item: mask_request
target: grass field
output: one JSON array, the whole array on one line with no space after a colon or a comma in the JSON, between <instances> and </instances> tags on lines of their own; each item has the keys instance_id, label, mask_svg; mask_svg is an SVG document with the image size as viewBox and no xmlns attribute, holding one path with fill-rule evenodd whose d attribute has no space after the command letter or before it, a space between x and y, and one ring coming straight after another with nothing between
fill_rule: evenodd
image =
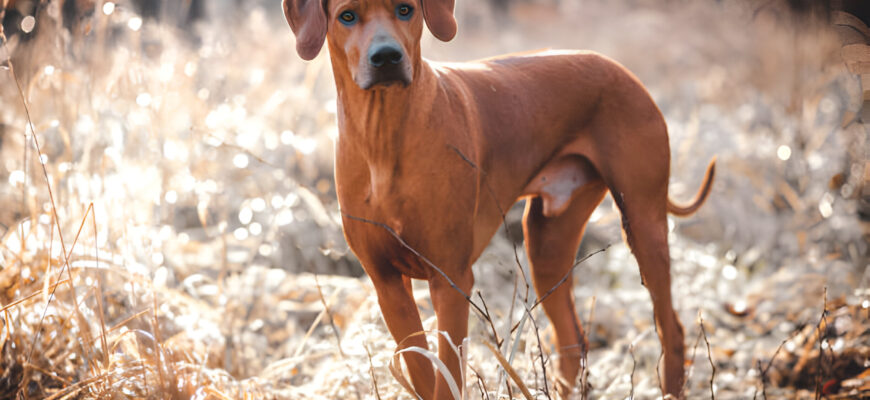
<instances>
[{"instance_id":1,"label":"grass field","mask_svg":"<svg viewBox=\"0 0 870 400\"><path fill-rule=\"evenodd\" d=\"M332 178L332 147L338 136L334 87L327 52L310 62L300 61L278 1L214 1L205 19L182 25L170 15L158 20L140 17L128 1L99 2L73 31L61 27L57 1L41 7L32 32L12 35L0 47L0 364L0 399L134 398L249 399L412 399L389 371L395 345L382 320L373 289L343 238ZM858 218L858 195L870 144L864 125L857 118L863 102L860 84L839 59L840 43L827 21L801 17L762 2L606 0L516 2L510 10L495 10L484 1L458 1L459 36L443 44L426 33L422 44L427 58L459 61L545 47L594 49L622 62L646 84L668 121L672 154L671 196L690 198L710 157L718 157L717 179L709 202L692 218L670 220L675 304L687 332L688 398L852 398L870 395L870 304L867 223ZM590 398L659 398L656 364L660 353L648 295L620 233L619 216L609 197L594 213L578 257L596 253L577 267L573 286L592 347L587 368ZM555 398L552 335L541 309L524 312L535 299L519 270L527 268L519 229L520 205L507 213L507 223L475 266L477 301L486 303L491 319L471 318L465 390L469 399L524 398L523 387L536 399ZM415 291L432 346L437 342L428 291ZM508 377L498 358L503 357L520 379ZM494 348L493 329L505 342Z\"/></svg>"}]
</instances>

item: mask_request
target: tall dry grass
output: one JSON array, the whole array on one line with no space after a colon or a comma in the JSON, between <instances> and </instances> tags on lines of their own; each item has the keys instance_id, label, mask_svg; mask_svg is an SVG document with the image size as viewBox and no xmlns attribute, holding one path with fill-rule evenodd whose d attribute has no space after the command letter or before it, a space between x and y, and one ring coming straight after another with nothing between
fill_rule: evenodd
<instances>
[{"instance_id":1,"label":"tall dry grass","mask_svg":"<svg viewBox=\"0 0 870 400\"><path fill-rule=\"evenodd\" d=\"M0 336L0 398L54 398L410 398L390 369L395 346L381 321L373 292L342 239L332 180L331 141L336 137L334 91L326 55L309 64L299 61L277 5L270 2L213 2L211 18L183 28L169 21L142 20L124 0L108 12L103 1L79 31L62 30L55 3L42 10L34 35L10 38L0 49L0 195L0 304L3 308ZM460 37L451 45L423 39L431 58L461 60L545 46L597 49L623 62L646 82L667 118L671 129L675 196L688 195L710 155L718 153L722 172L710 202L694 220L671 221L676 303L694 345L687 392L691 397L799 394L801 366L824 365L823 341L843 338L838 361L861 357L862 336L812 334L838 321L857 321L867 297L863 242L855 215L856 165L865 156L866 136L855 124L843 125L843 116L855 111L855 81L832 58L838 48L828 32L777 20L777 15L753 17L752 3L678 2L540 1L497 14L480 2L459 3ZM616 214L608 203L597 210L581 255L612 244L608 251L580 265L573 284L593 348L578 398L591 386L590 396L650 398L658 395L656 367L659 354L648 300L627 247L620 244ZM502 231L477 265L478 291L469 294L484 316L472 318L464 393L473 398L553 397L553 364L557 357L546 322L528 285L521 247ZM415 291L434 348L433 313L424 286ZM506 212L511 233L519 232L515 208ZM821 309L840 310L830 322L819 322ZM821 303L823 287L844 303ZM839 173L845 183L833 189L827 183ZM822 377L824 367L806 376Z\"/></svg>"}]
</instances>

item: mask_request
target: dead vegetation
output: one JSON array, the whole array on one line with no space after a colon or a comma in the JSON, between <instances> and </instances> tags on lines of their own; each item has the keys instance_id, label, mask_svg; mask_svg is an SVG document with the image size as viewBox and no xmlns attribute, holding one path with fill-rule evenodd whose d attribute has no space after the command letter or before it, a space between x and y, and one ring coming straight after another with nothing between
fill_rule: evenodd
<instances>
[{"instance_id":1,"label":"dead vegetation","mask_svg":"<svg viewBox=\"0 0 870 400\"><path fill-rule=\"evenodd\" d=\"M0 353L0 398L383 399L411 398L401 385L401 366L391 366L395 346L381 320L373 291L342 240L331 180L331 139L337 135L328 61L324 56L307 65L295 58L291 38L275 3L214 4L211 18L182 32L168 24L141 19L126 2L101 2L87 31L66 32L46 7L37 38L11 37L0 49ZM698 180L710 155L718 154L721 172L710 201L694 219L674 221L671 238L676 306L691 339L688 398L870 398L870 300L866 232L856 211L870 141L859 120L860 86L836 57L839 46L826 28L799 26L757 15L745 3L545 2L516 5L513 13L493 14L481 3L466 1L458 13L463 31L453 44L424 43L432 59L464 59L545 46L596 49L622 61L647 83L669 122L673 152L673 193L679 197ZM554 398L552 335L529 287L515 209L506 210L506 226L476 266L477 286L467 297L477 306L465 352L468 398ZM580 256L608 249L578 264L574 288L592 347L577 398L656 398L658 349L649 300L618 231L618 216L608 202L596 211ZM437 343L427 291L416 290L431 348Z\"/></svg>"}]
</instances>

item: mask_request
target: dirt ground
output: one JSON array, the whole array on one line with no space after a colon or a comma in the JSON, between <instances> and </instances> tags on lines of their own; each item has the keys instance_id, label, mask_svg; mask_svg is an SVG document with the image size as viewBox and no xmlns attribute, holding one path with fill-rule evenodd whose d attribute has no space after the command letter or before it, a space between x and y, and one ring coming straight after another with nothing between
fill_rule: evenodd
<instances>
[{"instance_id":1,"label":"dirt ground","mask_svg":"<svg viewBox=\"0 0 870 400\"><path fill-rule=\"evenodd\" d=\"M334 87L327 52L310 62L301 61L277 1L223 0L208 3L203 18L193 20L165 11L161 19L142 18L130 1L100 2L72 28L63 28L59 1L39 7L34 30L11 35L0 49L0 378L0 399L130 398L253 399L412 399L389 370L395 346L383 322L371 284L343 239L332 177L332 145L338 136ZM711 157L718 158L716 182L708 202L694 217L669 220L674 298L687 337L687 398L870 398L870 302L869 223L859 214L870 140L860 117L863 103L861 81L840 58L842 43L830 20L793 12L777 1L519 0L494 8L484 1L459 0L456 13L461 31L453 42L441 43L426 32L422 46L428 59L460 61L548 47L597 50L623 63L644 82L667 119L672 149L671 197L691 198ZM658 398L659 347L648 293L641 284L635 260L622 240L618 214L609 196L593 215L577 258L594 254L576 267L573 288L592 348L588 358L588 394L577 390L571 398ZM555 398L553 336L542 310L524 311L533 301L520 231L521 205L516 205L475 268L475 299L492 313L489 321L472 314L466 360L466 394L469 399L524 398L522 386L536 399ZM415 293L433 349L437 338L429 293L418 281ZM494 352L507 360L522 382L509 379ZM492 329L504 342L493 351Z\"/></svg>"}]
</instances>

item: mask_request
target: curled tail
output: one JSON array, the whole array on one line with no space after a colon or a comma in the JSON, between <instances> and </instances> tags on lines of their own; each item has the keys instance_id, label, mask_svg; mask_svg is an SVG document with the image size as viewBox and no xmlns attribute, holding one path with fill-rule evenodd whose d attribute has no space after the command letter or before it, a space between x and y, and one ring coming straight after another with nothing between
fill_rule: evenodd
<instances>
[{"instance_id":1,"label":"curled tail","mask_svg":"<svg viewBox=\"0 0 870 400\"><path fill-rule=\"evenodd\" d=\"M715 174L715 168L716 158L714 157L710 162L706 170L705 176L702 184L692 201L688 205L676 204L668 197L667 211L671 214L681 217L691 215L697 211L705 201L709 194L711 189Z\"/></svg>"}]
</instances>

